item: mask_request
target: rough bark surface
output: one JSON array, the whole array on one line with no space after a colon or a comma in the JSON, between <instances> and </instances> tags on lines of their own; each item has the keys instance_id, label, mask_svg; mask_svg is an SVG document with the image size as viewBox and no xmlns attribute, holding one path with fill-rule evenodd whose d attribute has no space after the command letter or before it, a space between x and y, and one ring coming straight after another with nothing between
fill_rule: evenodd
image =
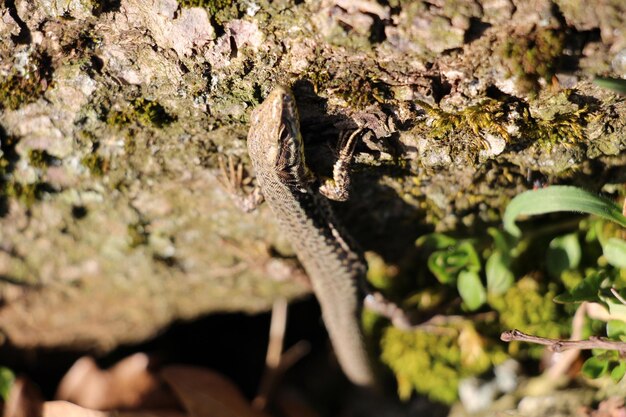
<instances>
[{"instance_id":1,"label":"rough bark surface","mask_svg":"<svg viewBox=\"0 0 626 417\"><path fill-rule=\"evenodd\" d=\"M249 113L278 82L294 86L311 165L323 174L333 161L331 148L341 130L365 126L369 132L359 146L352 199L337 211L364 247L378 252L389 262L397 261L425 229L479 231L485 223L496 223L507 201L517 193L542 183L572 183L597 191L606 185L625 182L626 104L624 98L591 83L594 76L626 77L626 7L621 0L595 2L527 0L345 1L203 1L204 8L173 0L10 0L0 6L0 331L11 345L108 349L151 336L170 322L218 311L262 311L278 296L294 297L306 292L303 275L266 208L249 215L238 212L217 180L218 155L230 156L247 164L245 141Z\"/></svg>"}]
</instances>

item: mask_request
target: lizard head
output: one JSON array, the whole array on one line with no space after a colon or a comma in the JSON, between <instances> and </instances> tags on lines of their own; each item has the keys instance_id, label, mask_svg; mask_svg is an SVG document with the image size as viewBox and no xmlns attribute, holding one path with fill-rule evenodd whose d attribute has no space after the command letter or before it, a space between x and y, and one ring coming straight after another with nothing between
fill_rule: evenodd
<instances>
[{"instance_id":1,"label":"lizard head","mask_svg":"<svg viewBox=\"0 0 626 417\"><path fill-rule=\"evenodd\" d=\"M259 107L252 112L251 119L251 124L248 136L248 149L255 168L259 171L258 167L275 172L285 183L298 189L304 190L311 180L312 176L305 163L303 139L301 133L298 112L293 94L287 87L277 86Z\"/></svg>"}]
</instances>

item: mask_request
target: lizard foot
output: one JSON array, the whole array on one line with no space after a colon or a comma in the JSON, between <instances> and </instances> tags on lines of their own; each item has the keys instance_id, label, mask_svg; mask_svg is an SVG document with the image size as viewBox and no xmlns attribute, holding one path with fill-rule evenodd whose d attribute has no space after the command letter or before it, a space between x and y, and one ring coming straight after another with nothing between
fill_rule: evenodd
<instances>
[{"instance_id":1,"label":"lizard foot","mask_svg":"<svg viewBox=\"0 0 626 417\"><path fill-rule=\"evenodd\" d=\"M344 132L340 135L338 147L338 158L333 167L333 178L327 178L323 180L322 184L319 188L320 193L330 199L337 201L346 201L349 197L350 178L349 173L349 168L359 135L365 130L362 127L350 133Z\"/></svg>"},{"instance_id":2,"label":"lizard foot","mask_svg":"<svg viewBox=\"0 0 626 417\"><path fill-rule=\"evenodd\" d=\"M245 188L251 184L251 177L245 173L241 162L235 163L234 158L229 155L227 162L221 154L218 159L219 171L217 178L221 185L227 192L235 204L244 212L250 212L257 208L264 200L263 196L259 187L255 186L250 194L245 192Z\"/></svg>"}]
</instances>

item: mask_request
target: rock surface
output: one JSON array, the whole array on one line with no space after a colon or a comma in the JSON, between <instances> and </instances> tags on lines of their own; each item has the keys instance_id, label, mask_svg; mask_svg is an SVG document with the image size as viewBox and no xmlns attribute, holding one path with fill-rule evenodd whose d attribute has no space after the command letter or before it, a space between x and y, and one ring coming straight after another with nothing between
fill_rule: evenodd
<instances>
[{"instance_id":1,"label":"rock surface","mask_svg":"<svg viewBox=\"0 0 626 417\"><path fill-rule=\"evenodd\" d=\"M19 347L67 347L105 350L151 336L171 322L218 311L258 312L267 309L276 297L294 298L307 292L303 274L266 208L248 215L239 212L218 182L218 156L231 157L247 165L245 142L249 113L278 82L295 87L310 164L321 173L327 172L334 158L330 150L340 131L361 126L369 130L358 150L353 199L337 207L340 216L366 249L376 251L393 264L422 232L429 230L480 230L485 223L496 222L510 197L539 183L572 183L598 191L604 184L624 182L626 150L626 101L590 82L595 75L625 77L626 9L620 0L603 0L604 7L575 6L581 2L520 0L346 2L341 0L204 2L205 8L169 0L73 1L15 0L0 7L0 330L6 342Z\"/></svg>"}]
</instances>

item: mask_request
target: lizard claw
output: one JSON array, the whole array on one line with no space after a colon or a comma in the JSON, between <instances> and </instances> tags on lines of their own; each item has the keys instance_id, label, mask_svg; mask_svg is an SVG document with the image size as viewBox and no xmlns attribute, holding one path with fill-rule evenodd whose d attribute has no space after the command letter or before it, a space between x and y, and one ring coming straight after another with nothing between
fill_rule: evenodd
<instances>
[{"instance_id":1,"label":"lizard claw","mask_svg":"<svg viewBox=\"0 0 626 417\"><path fill-rule=\"evenodd\" d=\"M244 212L251 212L263 202L263 196L259 187L255 186L250 194L245 192L245 187L251 184L251 177L244 172L243 164L240 162L235 163L234 158L229 154L227 162L221 154L218 158L219 172L217 178L220 184L229 195L234 203Z\"/></svg>"},{"instance_id":2,"label":"lizard claw","mask_svg":"<svg viewBox=\"0 0 626 417\"><path fill-rule=\"evenodd\" d=\"M338 153L338 158L333 167L333 178L326 178L319 188L320 193L330 199L337 201L346 201L349 197L350 178L349 173L349 168L356 146L358 138L364 130L362 127L350 133L345 132L340 135L337 149Z\"/></svg>"}]
</instances>

